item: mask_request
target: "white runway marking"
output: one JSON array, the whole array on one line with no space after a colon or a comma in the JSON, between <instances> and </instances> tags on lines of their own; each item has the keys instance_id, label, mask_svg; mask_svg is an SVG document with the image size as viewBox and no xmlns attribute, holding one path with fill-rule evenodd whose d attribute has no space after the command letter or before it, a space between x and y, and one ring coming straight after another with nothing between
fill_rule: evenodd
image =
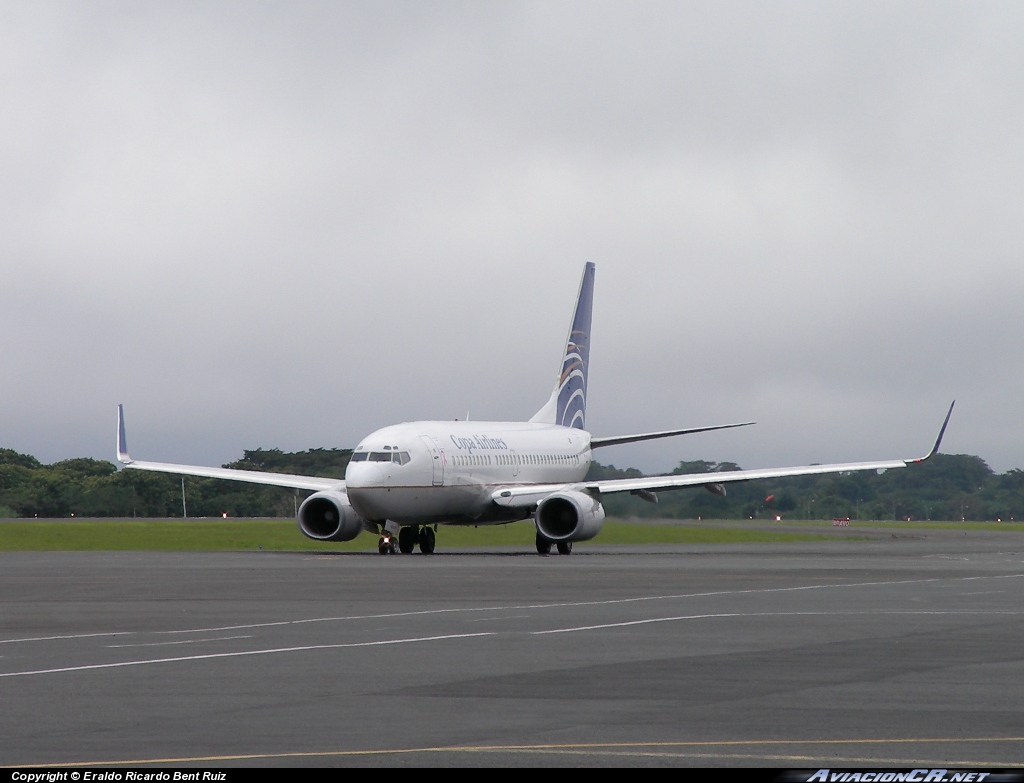
<instances>
[{"instance_id":1,"label":"white runway marking","mask_svg":"<svg viewBox=\"0 0 1024 783\"><path fill-rule=\"evenodd\" d=\"M218 641L253 638L253 635L239 635L237 636L230 636L191 640L185 640L165 642L145 643L118 645L106 645L109 649L120 648L147 647L154 646L164 646L190 644Z\"/></svg>"},{"instance_id":2,"label":"white runway marking","mask_svg":"<svg viewBox=\"0 0 1024 783\"><path fill-rule=\"evenodd\" d=\"M541 635L565 633L621 627L685 620L748 616L744 614L730 613L706 614L656 618L595 625L573 627L530 632L533 635Z\"/></svg>"},{"instance_id":3,"label":"white runway marking","mask_svg":"<svg viewBox=\"0 0 1024 783\"><path fill-rule=\"evenodd\" d=\"M471 633L364 642L301 646L185 656L169 658L140 660L66 667L18 672L0 673L0 678L36 675L148 665L154 664L272 654L305 651L395 645L496 635L492 633Z\"/></svg>"},{"instance_id":4,"label":"white runway marking","mask_svg":"<svg viewBox=\"0 0 1024 783\"><path fill-rule=\"evenodd\" d=\"M113 636L131 635L139 632L129 631L120 631L118 632L90 633L82 634L75 634L20 638L0 640L0 644L5 644L25 642L29 642L61 640Z\"/></svg>"},{"instance_id":5,"label":"white runway marking","mask_svg":"<svg viewBox=\"0 0 1024 783\"><path fill-rule=\"evenodd\" d=\"M854 612L792 612L742 613L716 613L652 618L595 625L570 627L529 632L533 635L543 635L595 630L667 622L698 619L746 617L823 616L827 617L842 616L917 615L967 615L971 616L986 615L1024 615L1024 612L1008 611L938 611L886 611L874 612L870 611Z\"/></svg>"},{"instance_id":6,"label":"white runway marking","mask_svg":"<svg viewBox=\"0 0 1024 783\"><path fill-rule=\"evenodd\" d=\"M503 632L507 636L539 636L609 629L690 620L750 617L829 617L852 616L1023 616L1024 611L917 610L912 611L824 611L710 613L661 617L582 626L576 626L525 632ZM0 673L0 678L70 672L212 659L331 649L356 648L495 636L500 632L476 632L478 633L452 634L401 639L286 647L152 659L64 667L27 671ZM253 637L249 636L237 636L167 643L179 644ZM124 647L151 645L120 645ZM491 618L496 619L517 619L513 618Z\"/></svg>"},{"instance_id":7,"label":"white runway marking","mask_svg":"<svg viewBox=\"0 0 1024 783\"><path fill-rule=\"evenodd\" d=\"M336 616L188 629L145 632L129 631L60 635L41 637L31 637L0 640L0 644L6 644L112 636L126 636L146 633L161 634L181 634L204 633L275 627L316 623L357 621L448 614L530 610L598 606L722 596L765 594L830 589L841 589L882 586L1020 578L1024 577L1024 573L987 576L961 577L939 577L923 579L895 580L852 583L836 583L788 587L714 591L697 593L673 594L589 601L438 609L365 615Z\"/></svg>"},{"instance_id":8,"label":"white runway marking","mask_svg":"<svg viewBox=\"0 0 1024 783\"><path fill-rule=\"evenodd\" d=\"M115 765L141 765L286 759L331 758L382 756L406 756L414 754L524 753L613 754L678 758L745 759L762 759L804 761L827 758L832 762L872 764L891 766L932 764L928 760L871 756L842 756L834 753L837 748L857 748L877 745L883 748L917 745L937 745L951 747L973 743L1021 743L1024 737L969 737L959 738L927 737L921 738L826 740L819 739L781 740L758 740L555 743L528 745L461 745L284 752L182 757L99 760L20 765L26 767L103 767ZM947 760L943 764L958 767L993 767L991 760L979 761ZM784 752L789 747L827 750L811 755L807 749L800 755ZM748 749L746 753L710 753L715 748L734 749ZM1014 768L1024 766L1020 762L1012 761L995 765ZM772 748L774 753L752 753L759 747Z\"/></svg>"}]
</instances>

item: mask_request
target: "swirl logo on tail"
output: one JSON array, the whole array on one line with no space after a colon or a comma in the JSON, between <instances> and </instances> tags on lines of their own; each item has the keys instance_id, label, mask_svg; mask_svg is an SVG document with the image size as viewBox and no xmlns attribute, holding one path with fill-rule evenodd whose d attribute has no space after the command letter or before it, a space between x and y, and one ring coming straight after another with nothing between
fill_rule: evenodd
<instances>
[{"instance_id":1,"label":"swirl logo on tail","mask_svg":"<svg viewBox=\"0 0 1024 783\"><path fill-rule=\"evenodd\" d=\"M548 401L529 421L536 423L555 424L572 428L585 429L586 402L595 265L587 262L584 270L560 370L554 389Z\"/></svg>"},{"instance_id":2,"label":"swirl logo on tail","mask_svg":"<svg viewBox=\"0 0 1024 783\"><path fill-rule=\"evenodd\" d=\"M586 401L595 267L594 263L587 263L584 270L557 387L557 398L555 423L567 427L585 429Z\"/></svg>"}]
</instances>

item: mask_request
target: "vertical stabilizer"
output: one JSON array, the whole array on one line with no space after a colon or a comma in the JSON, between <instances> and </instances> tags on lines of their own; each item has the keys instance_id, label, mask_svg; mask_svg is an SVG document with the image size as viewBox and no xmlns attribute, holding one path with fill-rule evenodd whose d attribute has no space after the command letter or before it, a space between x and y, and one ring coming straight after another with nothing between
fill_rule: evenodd
<instances>
[{"instance_id":1,"label":"vertical stabilizer","mask_svg":"<svg viewBox=\"0 0 1024 783\"><path fill-rule=\"evenodd\" d=\"M585 428L586 402L595 265L589 261L585 266L560 370L553 392L546 405L531 418L531 422L556 424L581 429Z\"/></svg>"}]
</instances>

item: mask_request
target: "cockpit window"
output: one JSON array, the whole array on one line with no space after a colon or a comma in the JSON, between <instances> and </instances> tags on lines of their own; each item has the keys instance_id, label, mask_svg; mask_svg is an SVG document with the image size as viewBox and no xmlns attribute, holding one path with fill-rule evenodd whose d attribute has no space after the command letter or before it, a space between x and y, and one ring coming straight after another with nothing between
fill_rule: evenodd
<instances>
[{"instance_id":1,"label":"cockpit window","mask_svg":"<svg viewBox=\"0 0 1024 783\"><path fill-rule=\"evenodd\" d=\"M394 451L354 452L351 457L350 461L355 462L367 461L374 462L394 462L403 465L407 464L411 459L409 452L403 451L399 452L396 448Z\"/></svg>"}]
</instances>

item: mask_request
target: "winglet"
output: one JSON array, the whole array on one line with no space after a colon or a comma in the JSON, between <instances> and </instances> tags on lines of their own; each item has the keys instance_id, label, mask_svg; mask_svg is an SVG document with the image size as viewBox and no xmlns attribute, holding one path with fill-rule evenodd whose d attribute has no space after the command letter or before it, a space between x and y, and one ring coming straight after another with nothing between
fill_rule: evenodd
<instances>
[{"instance_id":1,"label":"winglet","mask_svg":"<svg viewBox=\"0 0 1024 783\"><path fill-rule=\"evenodd\" d=\"M123 408L123 404L118 404L118 411L117 448L117 458L120 463L125 464L130 464L132 460L127 452Z\"/></svg>"},{"instance_id":2,"label":"winglet","mask_svg":"<svg viewBox=\"0 0 1024 783\"><path fill-rule=\"evenodd\" d=\"M955 402L955 399L951 404L932 450L924 457L910 461L913 463L920 463L934 456L938 451L947 426L950 419Z\"/></svg>"}]
</instances>

